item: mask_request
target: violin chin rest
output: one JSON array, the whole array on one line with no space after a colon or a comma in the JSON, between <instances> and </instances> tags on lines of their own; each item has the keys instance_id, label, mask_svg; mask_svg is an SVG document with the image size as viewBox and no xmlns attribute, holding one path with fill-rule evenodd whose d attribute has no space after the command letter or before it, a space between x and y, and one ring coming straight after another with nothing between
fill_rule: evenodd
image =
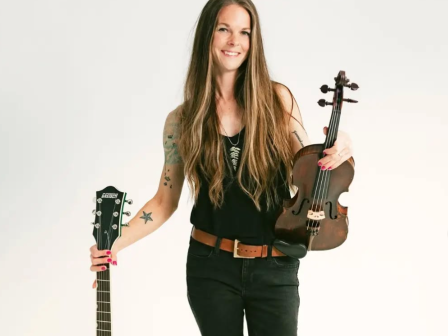
<instances>
[{"instance_id":1,"label":"violin chin rest","mask_svg":"<svg viewBox=\"0 0 448 336\"><path fill-rule=\"evenodd\" d=\"M301 244L291 244L281 240L277 239L275 239L273 243L273 246L283 253L293 258L299 259L305 257L307 253L307 248L305 245Z\"/></svg>"}]
</instances>

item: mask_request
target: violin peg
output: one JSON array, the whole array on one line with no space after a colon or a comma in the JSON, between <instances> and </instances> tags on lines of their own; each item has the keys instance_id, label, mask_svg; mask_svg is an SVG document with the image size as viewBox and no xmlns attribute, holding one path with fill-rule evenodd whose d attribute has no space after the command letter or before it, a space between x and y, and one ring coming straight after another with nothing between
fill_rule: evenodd
<instances>
[{"instance_id":1,"label":"violin peg","mask_svg":"<svg viewBox=\"0 0 448 336\"><path fill-rule=\"evenodd\" d=\"M350 88L353 91L355 91L360 88L359 87L356 83L350 83L352 84L347 84L343 86Z\"/></svg>"},{"instance_id":2,"label":"violin peg","mask_svg":"<svg viewBox=\"0 0 448 336\"><path fill-rule=\"evenodd\" d=\"M320 89L322 93L326 93L330 91L335 91L335 89L329 88L328 85L322 85Z\"/></svg>"},{"instance_id":3,"label":"violin peg","mask_svg":"<svg viewBox=\"0 0 448 336\"><path fill-rule=\"evenodd\" d=\"M327 105L332 105L332 103L330 102L325 101L325 99L320 99L318 102L318 103L321 107L325 107Z\"/></svg>"},{"instance_id":4,"label":"violin peg","mask_svg":"<svg viewBox=\"0 0 448 336\"><path fill-rule=\"evenodd\" d=\"M346 98L348 99L343 99L343 101L350 103L358 103L358 101L356 100L350 99Z\"/></svg>"}]
</instances>

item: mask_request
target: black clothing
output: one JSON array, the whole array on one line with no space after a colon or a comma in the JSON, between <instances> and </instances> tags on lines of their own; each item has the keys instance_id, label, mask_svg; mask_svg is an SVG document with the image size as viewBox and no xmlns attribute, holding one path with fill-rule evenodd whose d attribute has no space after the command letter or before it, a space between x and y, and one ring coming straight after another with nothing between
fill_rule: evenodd
<instances>
[{"instance_id":1,"label":"black clothing","mask_svg":"<svg viewBox=\"0 0 448 336\"><path fill-rule=\"evenodd\" d=\"M238 145L241 151L233 150L233 157L230 157L230 153L233 146L225 135L221 135L225 145L225 154L229 163L226 167L228 173L224 179L223 183L224 187L224 202L221 208L214 210L208 194L209 185L204 177L200 173L201 186L197 203L193 206L190 218L190 222L197 228L220 237L231 239L237 239L244 243L254 245L272 244L274 237L274 228L276 220L283 209L282 205L282 200L291 197L288 186L285 182L286 176L286 171L283 163L278 172L275 186L281 202L275 206L275 209L266 210L266 198L264 193L260 200L261 212L258 211L250 197L245 194L239 186L236 177L236 172L232 173L234 163L239 169L244 143L245 127L241 130L240 139ZM249 176L246 168L243 172L243 185L248 186L244 182ZM235 136L229 137L232 143L238 143L238 133Z\"/></svg>"}]
</instances>

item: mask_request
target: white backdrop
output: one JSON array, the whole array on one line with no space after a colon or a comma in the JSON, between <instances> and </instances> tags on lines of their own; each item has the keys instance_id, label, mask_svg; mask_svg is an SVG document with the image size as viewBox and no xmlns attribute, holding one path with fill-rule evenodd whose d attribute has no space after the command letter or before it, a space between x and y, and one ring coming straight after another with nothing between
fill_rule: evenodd
<instances>
[{"instance_id":1,"label":"white backdrop","mask_svg":"<svg viewBox=\"0 0 448 336\"><path fill-rule=\"evenodd\" d=\"M135 214L156 192L163 163L162 131L166 115L180 103L196 22L206 0L170 1L0 0L0 143L1 149L0 334L9 336L24 335L65 336L95 335L95 290L90 288L95 275L90 271L89 248L94 242L91 223L94 192L110 184L128 193L135 203L126 208ZM328 123L331 108L322 109L315 103L323 96L318 87L331 83L340 69L361 88L356 92L346 91L346 97L359 100L359 104L344 104L340 128L351 135L355 148L355 179L341 203L349 206L350 230L348 241L333 251L311 252L301 263L299 272L301 304L299 315L299 335L447 335L448 275L446 256L448 251L446 154L448 47L446 14L448 5L444 0L313 1L255 0L261 19L263 37L272 78L288 86L297 98L311 142L320 143L325 139L321 129ZM186 256L191 225L189 221L192 204L185 184L178 210L158 231L121 252L112 274L112 292L114 335L200 335L187 301L185 271ZM159 251L169 242L170 250Z\"/></svg>"}]
</instances>

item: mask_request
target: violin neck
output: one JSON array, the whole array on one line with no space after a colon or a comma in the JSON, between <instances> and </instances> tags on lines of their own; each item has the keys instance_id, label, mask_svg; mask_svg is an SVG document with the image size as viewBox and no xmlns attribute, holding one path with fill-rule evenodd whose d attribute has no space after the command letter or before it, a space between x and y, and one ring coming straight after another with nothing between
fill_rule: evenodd
<instances>
[{"instance_id":1,"label":"violin neck","mask_svg":"<svg viewBox=\"0 0 448 336\"><path fill-rule=\"evenodd\" d=\"M324 143L324 147L325 149L330 148L333 146L337 138L337 133L338 133L341 111L339 106L336 107L338 108L333 108L327 132L326 139Z\"/></svg>"}]
</instances>

